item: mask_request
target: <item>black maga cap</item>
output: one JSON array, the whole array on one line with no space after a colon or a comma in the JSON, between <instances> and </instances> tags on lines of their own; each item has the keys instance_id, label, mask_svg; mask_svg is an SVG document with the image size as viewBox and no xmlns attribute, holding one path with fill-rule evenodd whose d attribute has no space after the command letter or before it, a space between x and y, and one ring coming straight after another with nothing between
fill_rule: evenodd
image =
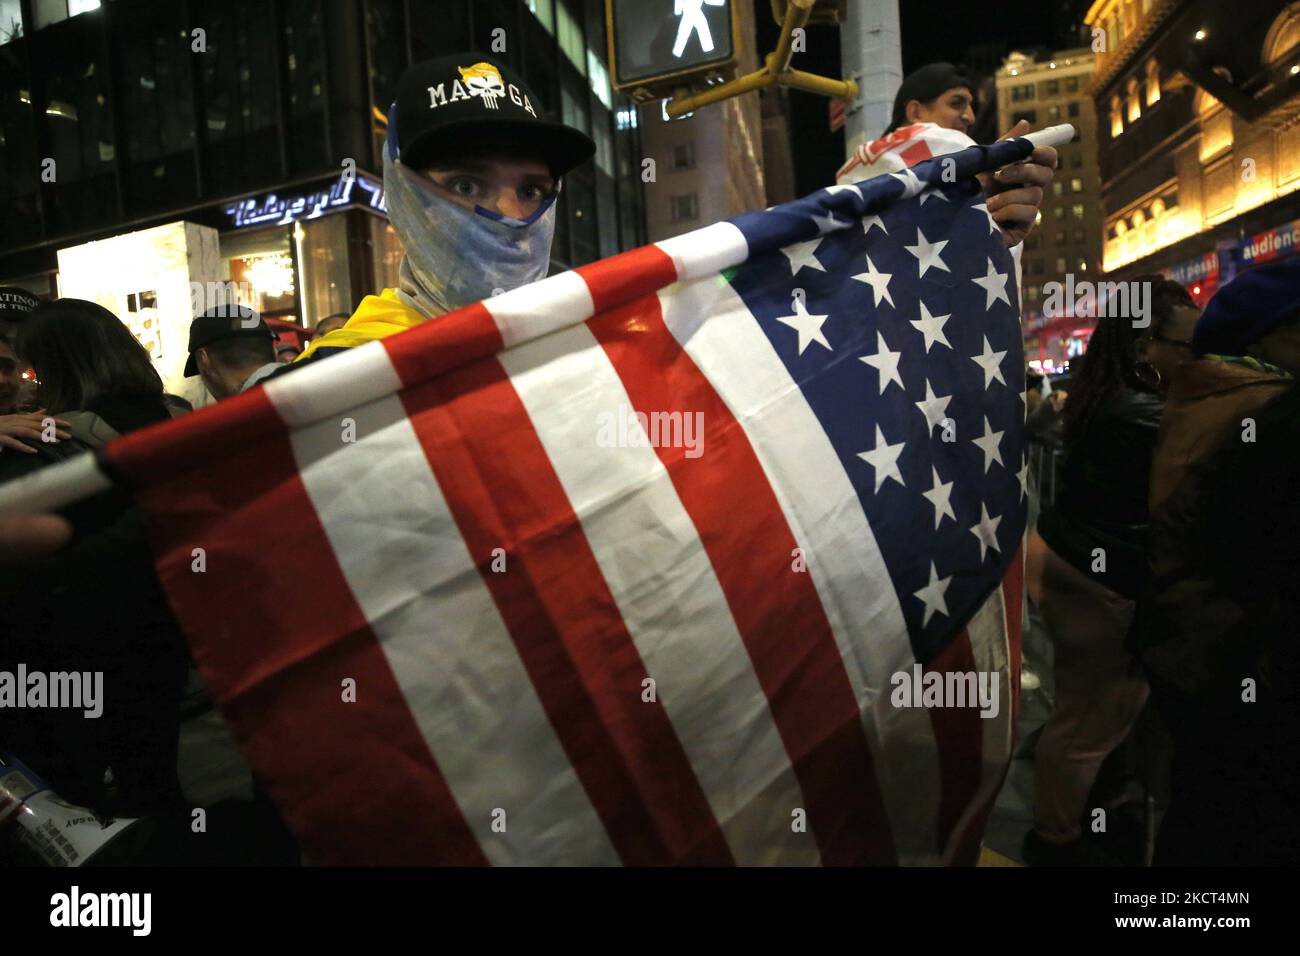
<instances>
[{"instance_id":1,"label":"black maga cap","mask_svg":"<svg viewBox=\"0 0 1300 956\"><path fill-rule=\"evenodd\" d=\"M257 311L244 306L223 305L212 308L192 320L189 335L188 350L190 354L183 371L186 377L198 375L195 353L198 349L221 340L240 337L262 338L271 342L276 336Z\"/></svg>"},{"instance_id":2,"label":"black maga cap","mask_svg":"<svg viewBox=\"0 0 1300 956\"><path fill-rule=\"evenodd\" d=\"M514 71L477 53L466 53L412 64L399 81L395 100L387 116L394 157L412 169L427 168L443 149L486 136L518 146L521 153L533 155L545 162L556 178L588 160L596 152L593 140L579 130L543 117L542 105Z\"/></svg>"},{"instance_id":3,"label":"black maga cap","mask_svg":"<svg viewBox=\"0 0 1300 956\"><path fill-rule=\"evenodd\" d=\"M11 321L21 321L34 309L40 304L40 300L25 289L9 286L0 286L0 319Z\"/></svg>"},{"instance_id":4,"label":"black maga cap","mask_svg":"<svg viewBox=\"0 0 1300 956\"><path fill-rule=\"evenodd\" d=\"M906 113L907 104L913 100L928 102L939 96L947 90L957 87L965 87L971 91L973 98L976 94L975 85L963 69L946 62L936 62L925 65L904 78L895 97L891 124L885 132L889 133L907 124Z\"/></svg>"}]
</instances>

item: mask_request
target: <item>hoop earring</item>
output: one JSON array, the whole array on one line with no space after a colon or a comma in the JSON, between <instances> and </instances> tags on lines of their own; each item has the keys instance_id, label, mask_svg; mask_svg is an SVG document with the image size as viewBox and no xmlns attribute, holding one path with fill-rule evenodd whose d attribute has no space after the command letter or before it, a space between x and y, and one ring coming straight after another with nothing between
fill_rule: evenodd
<instances>
[{"instance_id":1,"label":"hoop earring","mask_svg":"<svg viewBox=\"0 0 1300 956\"><path fill-rule=\"evenodd\" d=\"M1146 361L1141 361L1135 364L1134 373L1139 382L1153 391L1160 391L1163 382L1163 378L1158 368Z\"/></svg>"}]
</instances>

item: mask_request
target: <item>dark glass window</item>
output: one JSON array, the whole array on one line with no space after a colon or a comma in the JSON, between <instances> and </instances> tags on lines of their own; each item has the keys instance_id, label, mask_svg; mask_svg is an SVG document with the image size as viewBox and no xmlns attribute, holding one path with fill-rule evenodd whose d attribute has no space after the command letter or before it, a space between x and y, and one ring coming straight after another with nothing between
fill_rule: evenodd
<instances>
[{"instance_id":1,"label":"dark glass window","mask_svg":"<svg viewBox=\"0 0 1300 956\"><path fill-rule=\"evenodd\" d=\"M314 0L288 0L285 9L285 92L288 117L287 141L291 173L307 173L335 164L327 155L325 136L323 53L319 4Z\"/></svg>"},{"instance_id":2,"label":"dark glass window","mask_svg":"<svg viewBox=\"0 0 1300 956\"><path fill-rule=\"evenodd\" d=\"M1078 117L1080 113L1080 104L1076 101L1068 104L1068 116L1072 118Z\"/></svg>"},{"instance_id":3,"label":"dark glass window","mask_svg":"<svg viewBox=\"0 0 1300 956\"><path fill-rule=\"evenodd\" d=\"M380 111L386 114L393 100L397 83L407 64L407 41L402 0L369 0L365 5L373 103Z\"/></svg>"},{"instance_id":4,"label":"dark glass window","mask_svg":"<svg viewBox=\"0 0 1300 956\"><path fill-rule=\"evenodd\" d=\"M525 82L541 101L546 110L556 110L559 102L556 42L531 15L525 20L523 57Z\"/></svg>"},{"instance_id":5,"label":"dark glass window","mask_svg":"<svg viewBox=\"0 0 1300 956\"><path fill-rule=\"evenodd\" d=\"M464 0L409 0L409 28L413 62L464 51L471 46L469 34L468 5Z\"/></svg>"},{"instance_id":6,"label":"dark glass window","mask_svg":"<svg viewBox=\"0 0 1300 956\"><path fill-rule=\"evenodd\" d=\"M253 186L276 181L281 172L276 110L277 71L274 30L268 28L265 5L246 0L236 0L213 8L205 18L206 52L195 57L202 69L202 89L206 107L206 151L209 193L220 195L245 190Z\"/></svg>"},{"instance_id":7,"label":"dark glass window","mask_svg":"<svg viewBox=\"0 0 1300 956\"><path fill-rule=\"evenodd\" d=\"M38 159L30 77L27 65L32 39L14 40L0 50L0 90L9 91L0 97L0 206L4 211L4 228L0 230L0 247L15 246L39 237L42 229L38 196L41 166Z\"/></svg>"},{"instance_id":8,"label":"dark glass window","mask_svg":"<svg viewBox=\"0 0 1300 956\"><path fill-rule=\"evenodd\" d=\"M521 66L522 38L518 28L517 5L513 0L473 0L474 28L474 48L516 69Z\"/></svg>"},{"instance_id":9,"label":"dark glass window","mask_svg":"<svg viewBox=\"0 0 1300 956\"><path fill-rule=\"evenodd\" d=\"M564 204L567 208L560 211L566 213L569 221L574 266L585 264L599 258L594 180L595 172L592 163L586 163L566 175L564 187Z\"/></svg>"},{"instance_id":10,"label":"dark glass window","mask_svg":"<svg viewBox=\"0 0 1300 956\"><path fill-rule=\"evenodd\" d=\"M115 170L118 151L113 132L113 105L111 101L107 53L103 46L101 14L69 18L48 27L36 39L45 40L43 69L47 78L47 102L44 107L57 176L52 191L54 205L52 229L69 230L109 221L117 215Z\"/></svg>"},{"instance_id":11,"label":"dark glass window","mask_svg":"<svg viewBox=\"0 0 1300 956\"><path fill-rule=\"evenodd\" d=\"M197 198L195 162L195 115L191 84L191 39L179 5L156 4L121 4L114 10L114 36L118 45L122 74L120 91L128 211L134 214L181 205Z\"/></svg>"}]
</instances>

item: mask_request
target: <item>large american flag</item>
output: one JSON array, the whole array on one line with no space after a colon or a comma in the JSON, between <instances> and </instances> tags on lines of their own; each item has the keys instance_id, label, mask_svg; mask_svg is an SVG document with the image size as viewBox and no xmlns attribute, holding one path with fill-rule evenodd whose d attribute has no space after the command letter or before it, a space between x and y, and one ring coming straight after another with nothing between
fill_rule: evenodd
<instances>
[{"instance_id":1,"label":"large american flag","mask_svg":"<svg viewBox=\"0 0 1300 956\"><path fill-rule=\"evenodd\" d=\"M93 467L131 486L146 517L161 579L215 700L310 856L326 864L970 864L1011 753L1016 699L1026 467L1020 333L1011 261L972 175L1027 156L1027 139L977 147L638 249L519 289L309 367L214 407L110 443ZM1001 709L894 707L892 675L986 671L999 683ZM628 413L702 415L702 448L598 441L602 421Z\"/></svg>"}]
</instances>

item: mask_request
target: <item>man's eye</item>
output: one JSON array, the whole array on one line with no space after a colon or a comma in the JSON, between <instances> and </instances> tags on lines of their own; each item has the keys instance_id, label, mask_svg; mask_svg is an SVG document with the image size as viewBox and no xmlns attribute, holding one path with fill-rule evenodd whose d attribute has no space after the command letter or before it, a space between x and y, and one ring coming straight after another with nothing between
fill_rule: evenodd
<instances>
[{"instance_id":1,"label":"man's eye","mask_svg":"<svg viewBox=\"0 0 1300 956\"><path fill-rule=\"evenodd\" d=\"M547 197L547 191L539 186L525 186L520 191L521 198L530 202L541 202Z\"/></svg>"},{"instance_id":2,"label":"man's eye","mask_svg":"<svg viewBox=\"0 0 1300 956\"><path fill-rule=\"evenodd\" d=\"M477 185L474 180L467 178L459 178L452 180L449 184L449 188L458 194L464 196L473 196L477 191Z\"/></svg>"}]
</instances>

